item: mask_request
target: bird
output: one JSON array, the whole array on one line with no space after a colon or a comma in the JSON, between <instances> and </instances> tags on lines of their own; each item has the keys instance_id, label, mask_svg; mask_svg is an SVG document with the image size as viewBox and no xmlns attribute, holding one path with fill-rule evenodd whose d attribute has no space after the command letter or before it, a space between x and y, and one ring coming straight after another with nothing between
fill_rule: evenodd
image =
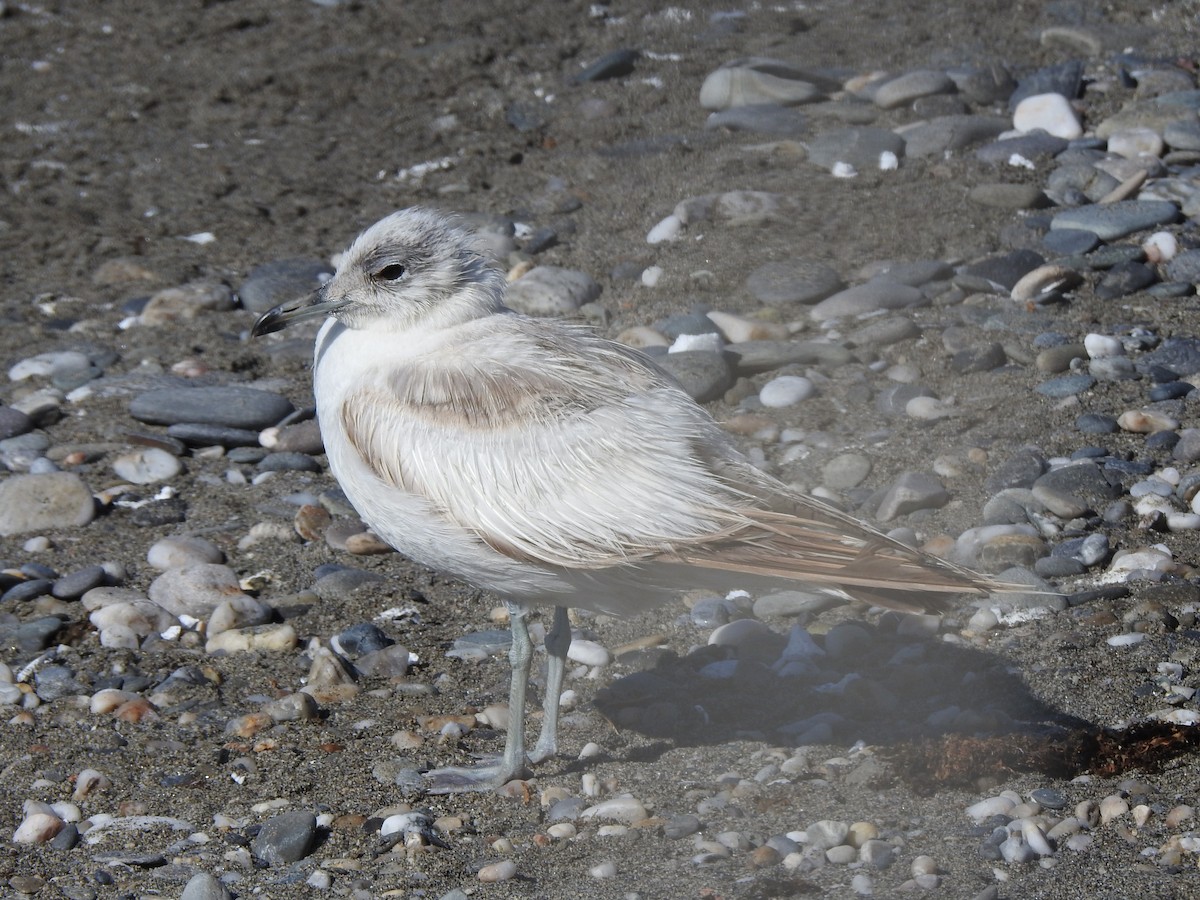
<instances>
[{"instance_id":1,"label":"bird","mask_svg":"<svg viewBox=\"0 0 1200 900\"><path fill-rule=\"evenodd\" d=\"M509 720L504 750L496 764L435 769L425 774L429 793L493 789L520 777L558 752L558 705L571 638L570 607L622 616L636 614L694 589L811 589L906 611L943 610L954 594L985 594L996 586L986 577L903 544L826 502L795 490L755 467L705 409L647 355L576 324L525 315L505 306L507 279L473 232L452 214L420 206L391 213L362 232L342 255L333 276L313 294L264 312L251 331L257 337L312 318L325 318L315 342L313 387L329 468L362 519L379 536L408 558L500 596L507 604L511 626ZM547 665L542 725L535 746L526 753L525 706L533 649L528 622L531 607L552 606L554 623L545 638Z\"/></svg>"}]
</instances>

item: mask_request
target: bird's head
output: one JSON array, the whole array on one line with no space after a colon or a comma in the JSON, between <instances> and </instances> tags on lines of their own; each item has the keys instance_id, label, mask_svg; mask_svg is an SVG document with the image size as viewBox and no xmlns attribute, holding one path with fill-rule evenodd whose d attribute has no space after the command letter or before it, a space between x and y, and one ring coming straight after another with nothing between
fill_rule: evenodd
<instances>
[{"instance_id":1,"label":"bird's head","mask_svg":"<svg viewBox=\"0 0 1200 900\"><path fill-rule=\"evenodd\" d=\"M362 232L343 255L332 279L308 297L272 308L254 324L252 337L277 331L297 321L331 315L349 328L375 328L399 331L421 324L447 326L501 309L505 277L479 245L477 238L444 213L413 207L391 214Z\"/></svg>"}]
</instances>

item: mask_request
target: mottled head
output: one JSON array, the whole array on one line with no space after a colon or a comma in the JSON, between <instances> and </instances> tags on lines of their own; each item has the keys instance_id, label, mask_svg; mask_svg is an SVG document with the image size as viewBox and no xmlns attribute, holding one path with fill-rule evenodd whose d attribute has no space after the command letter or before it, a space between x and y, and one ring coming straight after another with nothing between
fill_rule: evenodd
<instances>
[{"instance_id":1,"label":"mottled head","mask_svg":"<svg viewBox=\"0 0 1200 900\"><path fill-rule=\"evenodd\" d=\"M479 245L477 238L446 214L414 206L391 214L364 231L345 252L332 279L310 297L297 303L280 305L264 314L251 330L254 336L276 331L293 322L318 316L332 316L350 328L373 328L400 331L419 325L446 326L481 316L502 307L504 276Z\"/></svg>"}]
</instances>

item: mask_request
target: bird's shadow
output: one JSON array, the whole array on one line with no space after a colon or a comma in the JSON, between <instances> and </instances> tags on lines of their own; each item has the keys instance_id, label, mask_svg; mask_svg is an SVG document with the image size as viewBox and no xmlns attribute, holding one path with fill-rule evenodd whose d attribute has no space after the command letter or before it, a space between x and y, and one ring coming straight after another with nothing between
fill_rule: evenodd
<instances>
[{"instance_id":1,"label":"bird's shadow","mask_svg":"<svg viewBox=\"0 0 1200 900\"><path fill-rule=\"evenodd\" d=\"M965 645L906 635L886 621L878 625L842 624L826 635L813 636L813 652L790 661L781 635L733 648L705 646L683 656L663 651L597 693L594 706L619 730L659 740L637 749L640 755L656 756L671 746L705 746L743 738L785 746L870 744L893 763L893 771L920 792L1025 771L1069 778L1087 771L1112 775L1131 768L1152 768L1196 746L1193 729L1155 722L1120 731L1106 729L1042 702L1000 658Z\"/></svg>"}]
</instances>

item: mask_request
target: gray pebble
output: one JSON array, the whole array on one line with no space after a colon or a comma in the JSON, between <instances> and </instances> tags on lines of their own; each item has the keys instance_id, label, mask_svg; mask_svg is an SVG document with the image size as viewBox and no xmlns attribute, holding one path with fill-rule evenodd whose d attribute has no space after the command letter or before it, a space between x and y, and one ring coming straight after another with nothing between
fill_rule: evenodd
<instances>
[{"instance_id":1,"label":"gray pebble","mask_svg":"<svg viewBox=\"0 0 1200 900\"><path fill-rule=\"evenodd\" d=\"M754 270L746 279L746 287L755 300L767 306L784 306L792 304L812 304L824 299L842 287L843 283L837 272L825 264L813 260L795 259L786 261L766 263Z\"/></svg>"},{"instance_id":2,"label":"gray pebble","mask_svg":"<svg viewBox=\"0 0 1200 900\"><path fill-rule=\"evenodd\" d=\"M1036 386L1035 390L1044 396L1054 399L1060 399L1082 393L1092 388L1096 383L1096 379L1090 375L1074 374L1048 380Z\"/></svg>"},{"instance_id":3,"label":"gray pebble","mask_svg":"<svg viewBox=\"0 0 1200 900\"><path fill-rule=\"evenodd\" d=\"M665 354L655 359L660 367L673 376L690 396L699 402L708 402L719 398L733 385L733 377L729 363L724 354L710 351L696 350Z\"/></svg>"},{"instance_id":4,"label":"gray pebble","mask_svg":"<svg viewBox=\"0 0 1200 900\"><path fill-rule=\"evenodd\" d=\"M1067 148L1068 141L1041 131L1037 131L1010 138L1005 138L982 145L975 152L976 159L996 165L1008 165L1011 158L1015 155L1034 162L1043 159L1054 157Z\"/></svg>"},{"instance_id":5,"label":"gray pebble","mask_svg":"<svg viewBox=\"0 0 1200 900\"><path fill-rule=\"evenodd\" d=\"M984 67L964 69L951 69L948 73L955 81L959 90L976 104L987 105L1006 101L1016 86L1016 82L1005 66L999 63L992 63Z\"/></svg>"},{"instance_id":6,"label":"gray pebble","mask_svg":"<svg viewBox=\"0 0 1200 900\"><path fill-rule=\"evenodd\" d=\"M179 423L168 426L167 435L192 446L219 446L226 447L259 446L259 431L240 428L234 428L194 423Z\"/></svg>"},{"instance_id":7,"label":"gray pebble","mask_svg":"<svg viewBox=\"0 0 1200 900\"><path fill-rule=\"evenodd\" d=\"M1006 364L1007 356L1002 345L998 343L992 343L986 345L973 347L962 350L954 354L951 360L951 370L960 374L991 371Z\"/></svg>"},{"instance_id":8,"label":"gray pebble","mask_svg":"<svg viewBox=\"0 0 1200 900\"><path fill-rule=\"evenodd\" d=\"M664 836L672 840L678 840L693 835L700 831L702 825L698 817L692 814L675 815L665 823L663 827Z\"/></svg>"},{"instance_id":9,"label":"gray pebble","mask_svg":"<svg viewBox=\"0 0 1200 900\"><path fill-rule=\"evenodd\" d=\"M1033 569L1035 574L1043 578L1063 578L1081 575L1086 572L1086 567L1077 560L1070 558L1051 557L1039 558L1035 563Z\"/></svg>"},{"instance_id":10,"label":"gray pebble","mask_svg":"<svg viewBox=\"0 0 1200 900\"><path fill-rule=\"evenodd\" d=\"M817 365L836 368L850 362L853 357L850 351L842 345L809 341L779 341L762 340L742 342L725 347L724 355L731 360L739 375L752 375L789 365Z\"/></svg>"},{"instance_id":11,"label":"gray pebble","mask_svg":"<svg viewBox=\"0 0 1200 900\"><path fill-rule=\"evenodd\" d=\"M892 316L871 321L848 334L847 338L853 345L863 347L881 347L890 346L905 340L915 339L921 336L921 328L912 319L902 316Z\"/></svg>"},{"instance_id":12,"label":"gray pebble","mask_svg":"<svg viewBox=\"0 0 1200 900\"><path fill-rule=\"evenodd\" d=\"M761 619L771 617L791 617L814 614L830 607L832 601L835 605L838 601L830 596L814 592L796 591L778 591L761 596L756 599L753 606L754 617Z\"/></svg>"},{"instance_id":13,"label":"gray pebble","mask_svg":"<svg viewBox=\"0 0 1200 900\"><path fill-rule=\"evenodd\" d=\"M836 163L846 163L863 172L879 170L881 153L892 153L898 158L903 158L906 151L906 139L887 129L867 126L835 129L817 135L808 142L808 159L815 164L831 170Z\"/></svg>"},{"instance_id":14,"label":"gray pebble","mask_svg":"<svg viewBox=\"0 0 1200 900\"><path fill-rule=\"evenodd\" d=\"M1049 202L1038 185L1018 183L983 183L972 188L968 194L969 199L979 204L995 208L1016 210L1041 208Z\"/></svg>"},{"instance_id":15,"label":"gray pebble","mask_svg":"<svg viewBox=\"0 0 1200 900\"><path fill-rule=\"evenodd\" d=\"M1172 281L1196 283L1200 282L1200 249L1192 249L1183 251L1167 262L1164 268L1165 277Z\"/></svg>"},{"instance_id":16,"label":"gray pebble","mask_svg":"<svg viewBox=\"0 0 1200 900\"><path fill-rule=\"evenodd\" d=\"M596 300L601 292L600 286L588 275L579 271L553 266L538 266L509 285L506 302L512 308L530 315L559 315L573 312L586 303Z\"/></svg>"},{"instance_id":17,"label":"gray pebble","mask_svg":"<svg viewBox=\"0 0 1200 900\"><path fill-rule=\"evenodd\" d=\"M969 114L942 116L904 130L907 155L914 158L941 155L948 151L957 151L994 138L1008 130L1011 123L1006 118Z\"/></svg>"},{"instance_id":18,"label":"gray pebble","mask_svg":"<svg viewBox=\"0 0 1200 900\"><path fill-rule=\"evenodd\" d=\"M1047 231L1042 238L1042 247L1052 254L1062 256L1082 255L1091 252L1099 245L1100 239L1094 232L1080 229L1061 228Z\"/></svg>"},{"instance_id":19,"label":"gray pebble","mask_svg":"<svg viewBox=\"0 0 1200 900\"><path fill-rule=\"evenodd\" d=\"M940 508L949 502L950 496L941 481L935 475L919 472L905 472L898 477L883 495L876 514L877 518L881 521L887 522L899 516L906 515L919 510Z\"/></svg>"},{"instance_id":20,"label":"gray pebble","mask_svg":"<svg viewBox=\"0 0 1200 900\"><path fill-rule=\"evenodd\" d=\"M1165 339L1160 346L1142 355L1139 363L1144 366L1160 366L1171 371L1177 376L1184 377L1200 372L1200 339L1191 337L1181 337Z\"/></svg>"},{"instance_id":21,"label":"gray pebble","mask_svg":"<svg viewBox=\"0 0 1200 900\"><path fill-rule=\"evenodd\" d=\"M641 57L641 53L634 49L618 49L607 54L589 65L570 79L572 84L580 84L588 82L599 81L622 77L632 74L635 68L636 61Z\"/></svg>"},{"instance_id":22,"label":"gray pebble","mask_svg":"<svg viewBox=\"0 0 1200 900\"><path fill-rule=\"evenodd\" d=\"M340 599L360 588L369 587L375 589L387 580L384 576L374 572L348 567L341 567L319 577L313 582L312 589L322 600L330 601Z\"/></svg>"},{"instance_id":23,"label":"gray pebble","mask_svg":"<svg viewBox=\"0 0 1200 900\"><path fill-rule=\"evenodd\" d=\"M1162 136L1167 145L1176 150L1200 150L1200 122L1193 118L1168 122L1164 128Z\"/></svg>"},{"instance_id":24,"label":"gray pebble","mask_svg":"<svg viewBox=\"0 0 1200 900\"><path fill-rule=\"evenodd\" d=\"M52 589L53 581L46 578L32 578L18 583L0 595L0 602L7 603L18 603L30 600L49 594Z\"/></svg>"},{"instance_id":25,"label":"gray pebble","mask_svg":"<svg viewBox=\"0 0 1200 900\"><path fill-rule=\"evenodd\" d=\"M56 597L60 599L72 600L80 597L89 590L102 585L107 581L108 575L104 568L99 565L92 565L74 571L63 576L54 583L51 593Z\"/></svg>"},{"instance_id":26,"label":"gray pebble","mask_svg":"<svg viewBox=\"0 0 1200 900\"><path fill-rule=\"evenodd\" d=\"M34 680L35 687L39 698L48 702L67 696L90 693L87 686L81 683L76 677L76 673L66 666L52 664L44 666L37 671Z\"/></svg>"},{"instance_id":27,"label":"gray pebble","mask_svg":"<svg viewBox=\"0 0 1200 900\"><path fill-rule=\"evenodd\" d=\"M956 85L945 72L934 70L918 70L893 78L878 86L874 93L874 103L883 109L892 109L909 104L918 99L932 95L951 93L956 90Z\"/></svg>"},{"instance_id":28,"label":"gray pebble","mask_svg":"<svg viewBox=\"0 0 1200 900\"><path fill-rule=\"evenodd\" d=\"M169 388L147 392L135 398L130 405L130 414L140 421L155 424L169 425L184 422L226 426L245 429L260 429L275 424L293 411L294 407L287 398L271 392L240 386Z\"/></svg>"},{"instance_id":29,"label":"gray pebble","mask_svg":"<svg viewBox=\"0 0 1200 900\"><path fill-rule=\"evenodd\" d=\"M1051 229L1071 228L1091 231L1103 240L1110 241L1141 230L1173 222L1179 217L1179 209L1173 202L1156 200L1129 200L1100 205L1090 205L1066 210L1057 214L1051 222Z\"/></svg>"},{"instance_id":30,"label":"gray pebble","mask_svg":"<svg viewBox=\"0 0 1200 900\"><path fill-rule=\"evenodd\" d=\"M811 308L810 315L813 320L818 321L848 316L854 316L880 311L927 306L929 301L921 291L913 287L884 279L880 279L848 288L832 295Z\"/></svg>"},{"instance_id":31,"label":"gray pebble","mask_svg":"<svg viewBox=\"0 0 1200 900\"><path fill-rule=\"evenodd\" d=\"M306 259L286 259L266 263L253 269L239 287L238 294L243 308L256 313L262 313L280 304L301 298L318 289L333 273L333 268L323 261Z\"/></svg>"},{"instance_id":32,"label":"gray pebble","mask_svg":"<svg viewBox=\"0 0 1200 900\"><path fill-rule=\"evenodd\" d=\"M1078 97L1081 89L1084 70L1083 63L1077 59L1042 68L1021 78L1008 100L1010 111L1014 110L1019 102L1027 97L1047 93L1058 93L1069 99Z\"/></svg>"},{"instance_id":33,"label":"gray pebble","mask_svg":"<svg viewBox=\"0 0 1200 900\"><path fill-rule=\"evenodd\" d=\"M189 880L179 900L233 900L233 896L226 886L213 875L206 873L198 873Z\"/></svg>"},{"instance_id":34,"label":"gray pebble","mask_svg":"<svg viewBox=\"0 0 1200 900\"><path fill-rule=\"evenodd\" d=\"M1048 463L1041 454L1029 449L1022 449L1013 454L997 467L985 482L985 490L994 493L1013 488L1031 488L1035 482L1048 469Z\"/></svg>"},{"instance_id":35,"label":"gray pebble","mask_svg":"<svg viewBox=\"0 0 1200 900\"><path fill-rule=\"evenodd\" d=\"M84 526L95 517L95 504L91 490L77 474L63 472L44 474L13 475L0 483L0 536Z\"/></svg>"},{"instance_id":36,"label":"gray pebble","mask_svg":"<svg viewBox=\"0 0 1200 900\"><path fill-rule=\"evenodd\" d=\"M318 461L308 454L292 452L275 452L266 454L258 463L257 468L261 471L296 471L319 472L323 470Z\"/></svg>"},{"instance_id":37,"label":"gray pebble","mask_svg":"<svg viewBox=\"0 0 1200 900\"><path fill-rule=\"evenodd\" d=\"M32 430L33 424L29 417L21 411L8 406L0 406L0 440L4 440L27 433Z\"/></svg>"},{"instance_id":38,"label":"gray pebble","mask_svg":"<svg viewBox=\"0 0 1200 900\"><path fill-rule=\"evenodd\" d=\"M807 120L803 114L792 108L774 104L759 104L731 108L711 113L705 121L705 130L718 130L722 129L735 132L746 132L770 135L781 137L795 137L803 134L807 127Z\"/></svg>"},{"instance_id":39,"label":"gray pebble","mask_svg":"<svg viewBox=\"0 0 1200 900\"><path fill-rule=\"evenodd\" d=\"M1007 253L991 256L963 267L961 275L982 279L1010 291L1023 276L1044 264L1045 260L1040 254L1028 249L1019 249Z\"/></svg>"},{"instance_id":40,"label":"gray pebble","mask_svg":"<svg viewBox=\"0 0 1200 900\"><path fill-rule=\"evenodd\" d=\"M1032 488L1035 497L1054 514L1064 518L1075 518L1088 512L1101 510L1110 502L1120 496L1121 490L1109 483L1100 467L1090 461L1082 461L1053 469L1039 477Z\"/></svg>"},{"instance_id":41,"label":"gray pebble","mask_svg":"<svg viewBox=\"0 0 1200 900\"><path fill-rule=\"evenodd\" d=\"M265 822L251 844L255 856L272 866L288 864L302 859L312 851L316 834L316 820L314 815L307 811L292 811L272 817Z\"/></svg>"},{"instance_id":42,"label":"gray pebble","mask_svg":"<svg viewBox=\"0 0 1200 900\"><path fill-rule=\"evenodd\" d=\"M1084 413L1075 420L1075 427L1085 434L1114 434L1121 429L1117 424L1117 420L1108 415L1101 413Z\"/></svg>"},{"instance_id":43,"label":"gray pebble","mask_svg":"<svg viewBox=\"0 0 1200 900\"><path fill-rule=\"evenodd\" d=\"M822 469L822 483L828 488L839 491L858 487L868 476L873 468L870 457L863 453L847 452L838 455L827 462Z\"/></svg>"}]
</instances>

